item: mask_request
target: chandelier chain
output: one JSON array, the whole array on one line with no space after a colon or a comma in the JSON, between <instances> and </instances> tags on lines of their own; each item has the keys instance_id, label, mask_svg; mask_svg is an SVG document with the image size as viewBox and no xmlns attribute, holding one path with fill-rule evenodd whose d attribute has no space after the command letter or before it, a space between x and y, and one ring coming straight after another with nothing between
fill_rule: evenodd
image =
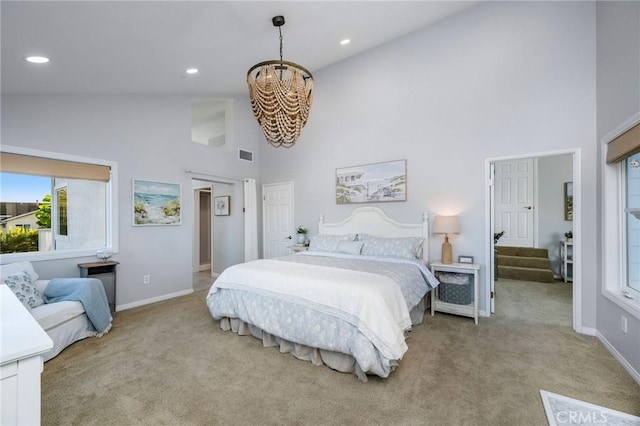
<instances>
[{"instance_id":1,"label":"chandelier chain","mask_svg":"<svg viewBox=\"0 0 640 426\"><path fill-rule=\"evenodd\" d=\"M282 34L281 27L278 27L279 31L280 50L280 59L282 62L283 58L283 38Z\"/></svg>"}]
</instances>

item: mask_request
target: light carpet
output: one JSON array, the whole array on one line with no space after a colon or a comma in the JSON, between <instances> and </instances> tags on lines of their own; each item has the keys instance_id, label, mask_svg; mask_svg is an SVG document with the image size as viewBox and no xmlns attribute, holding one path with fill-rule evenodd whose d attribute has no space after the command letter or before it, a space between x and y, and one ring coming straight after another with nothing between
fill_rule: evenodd
<instances>
[{"instance_id":1,"label":"light carpet","mask_svg":"<svg viewBox=\"0 0 640 426\"><path fill-rule=\"evenodd\" d=\"M209 313L205 303L205 291L116 313L114 327L106 336L79 341L45 364L42 379L42 425L172 425L332 425L535 426L548 424L538 391L545 389L640 416L640 388L596 338L577 334L570 327L570 308L570 287L563 283L527 283L502 280L497 281L497 313L490 318L482 317L476 326L473 319L440 313L425 318L425 323L414 328L407 342L409 348L398 368L386 380L373 377L363 384L354 376L300 361L273 348L264 348L258 339L222 331Z\"/></svg>"},{"instance_id":2,"label":"light carpet","mask_svg":"<svg viewBox=\"0 0 640 426\"><path fill-rule=\"evenodd\" d=\"M635 416L619 411L549 392L540 389L541 396L547 417L550 426L562 425L566 424L577 425L636 426L640 426L640 417Z\"/></svg>"}]
</instances>

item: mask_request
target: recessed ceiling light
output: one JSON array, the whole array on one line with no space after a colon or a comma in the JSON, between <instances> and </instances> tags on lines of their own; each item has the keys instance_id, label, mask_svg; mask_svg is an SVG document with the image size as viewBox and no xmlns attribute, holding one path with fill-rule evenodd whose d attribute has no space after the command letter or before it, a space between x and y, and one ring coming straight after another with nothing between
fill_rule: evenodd
<instances>
[{"instance_id":1,"label":"recessed ceiling light","mask_svg":"<svg viewBox=\"0 0 640 426\"><path fill-rule=\"evenodd\" d=\"M344 39L340 41L340 45L345 45L349 44L351 40L349 39Z\"/></svg>"},{"instance_id":2,"label":"recessed ceiling light","mask_svg":"<svg viewBox=\"0 0 640 426\"><path fill-rule=\"evenodd\" d=\"M196 68L190 68L186 70L186 73L189 74L196 74L198 73L198 69Z\"/></svg>"},{"instance_id":3,"label":"recessed ceiling light","mask_svg":"<svg viewBox=\"0 0 640 426\"><path fill-rule=\"evenodd\" d=\"M41 56L32 56L25 58L27 62L39 64L45 63L47 63L51 60L49 58Z\"/></svg>"}]
</instances>

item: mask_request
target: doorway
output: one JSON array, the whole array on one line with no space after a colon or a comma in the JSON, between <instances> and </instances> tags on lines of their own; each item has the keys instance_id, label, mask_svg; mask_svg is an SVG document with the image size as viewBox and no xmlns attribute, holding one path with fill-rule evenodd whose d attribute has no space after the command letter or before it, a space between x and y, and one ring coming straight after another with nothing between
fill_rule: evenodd
<instances>
[{"instance_id":1,"label":"doorway","mask_svg":"<svg viewBox=\"0 0 640 426\"><path fill-rule=\"evenodd\" d=\"M210 276L213 269L213 226L212 203L213 183L196 180L192 180L193 197L194 205L194 223L193 246L193 273L207 272Z\"/></svg>"},{"instance_id":2,"label":"doorway","mask_svg":"<svg viewBox=\"0 0 640 426\"><path fill-rule=\"evenodd\" d=\"M199 244L199 266L198 271L212 270L212 263L211 249L212 245L211 202L211 190L198 190L199 200L199 230L198 234Z\"/></svg>"},{"instance_id":3,"label":"doorway","mask_svg":"<svg viewBox=\"0 0 640 426\"><path fill-rule=\"evenodd\" d=\"M581 291L580 268L574 268L574 277L572 288L561 281L561 245L566 231L572 231L574 244L573 262L579 265L580 259L579 241L580 227L580 150L568 150L556 152L490 159L486 160L486 172L488 184L485 202L487 222L486 224L487 258L491 267L486 268L485 305L492 314L496 312L496 300L501 296L496 289L497 258L494 249L499 246L531 247L535 249L547 249L552 266L558 285L566 285L572 299L570 321L575 331L582 330L581 317ZM567 181L574 182L573 221L565 221L564 208L564 186ZM498 245L494 241L494 237L503 231L509 238L505 240L500 239ZM504 208L505 201L511 202L510 207ZM518 286L512 286L510 291L518 291ZM526 291L530 291L536 286L532 285ZM498 183L498 179L506 178Z\"/></svg>"},{"instance_id":4,"label":"doorway","mask_svg":"<svg viewBox=\"0 0 640 426\"><path fill-rule=\"evenodd\" d=\"M287 248L293 243L292 238L294 234L294 216L293 182L284 182L286 183L268 184L263 185L263 251L265 259L287 255L291 251Z\"/></svg>"}]
</instances>

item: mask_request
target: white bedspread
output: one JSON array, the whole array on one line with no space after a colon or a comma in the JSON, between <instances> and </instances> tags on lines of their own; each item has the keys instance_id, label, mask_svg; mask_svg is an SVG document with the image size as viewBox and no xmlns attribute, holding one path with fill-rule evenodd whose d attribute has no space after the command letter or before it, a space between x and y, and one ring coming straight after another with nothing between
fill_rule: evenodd
<instances>
[{"instance_id":1,"label":"white bedspread","mask_svg":"<svg viewBox=\"0 0 640 426\"><path fill-rule=\"evenodd\" d=\"M385 276L364 272L306 264L301 264L270 259L262 259L227 268L218 278L210 290L209 295L213 294L220 288L226 288L254 292L306 307L341 318L354 326L373 343L383 356L391 360L400 360L407 349L404 332L412 326L406 302L396 282Z\"/></svg>"}]
</instances>

